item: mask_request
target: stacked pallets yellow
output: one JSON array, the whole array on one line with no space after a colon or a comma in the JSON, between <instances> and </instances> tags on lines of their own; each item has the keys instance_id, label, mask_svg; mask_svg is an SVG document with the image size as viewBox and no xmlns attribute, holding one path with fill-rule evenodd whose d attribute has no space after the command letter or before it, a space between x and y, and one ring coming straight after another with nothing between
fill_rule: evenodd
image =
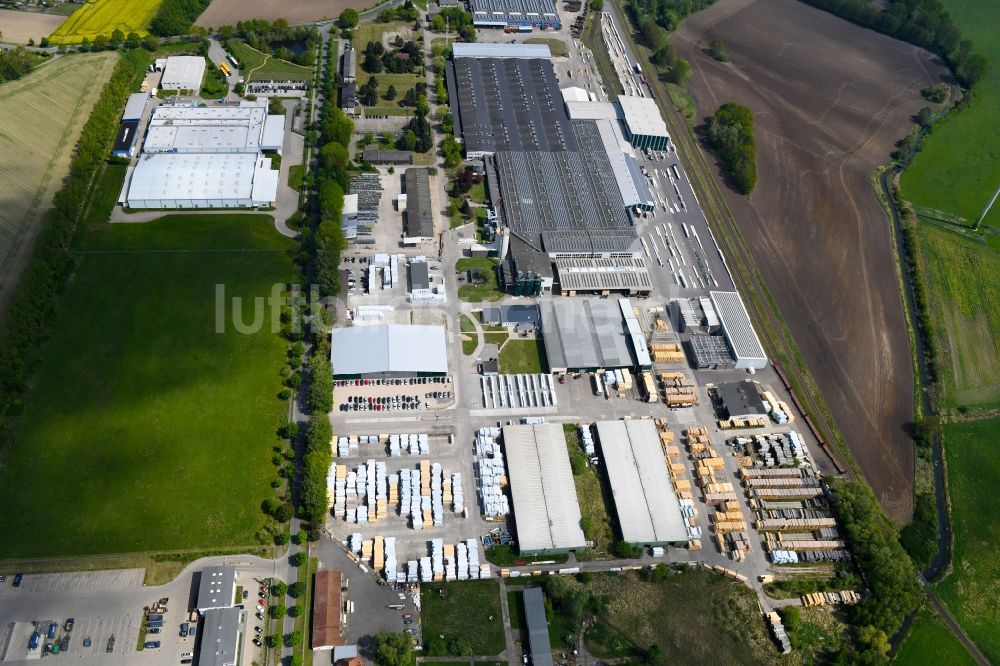
<instances>
[{"instance_id":1,"label":"stacked pallets yellow","mask_svg":"<svg viewBox=\"0 0 1000 666\"><path fill-rule=\"evenodd\" d=\"M381 571L384 567L384 539L380 536L376 536L374 539L374 550L373 569L376 571Z\"/></svg>"}]
</instances>

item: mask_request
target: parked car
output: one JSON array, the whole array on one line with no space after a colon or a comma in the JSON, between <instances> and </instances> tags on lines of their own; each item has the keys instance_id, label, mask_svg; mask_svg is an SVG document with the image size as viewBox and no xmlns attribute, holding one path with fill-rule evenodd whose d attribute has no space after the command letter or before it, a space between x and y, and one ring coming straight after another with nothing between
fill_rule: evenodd
<instances>
[{"instance_id":1,"label":"parked car","mask_svg":"<svg viewBox=\"0 0 1000 666\"><path fill-rule=\"evenodd\" d=\"M65 632L71 632L75 625L75 618L68 618L65 622L64 627Z\"/></svg>"},{"instance_id":2,"label":"parked car","mask_svg":"<svg viewBox=\"0 0 1000 666\"><path fill-rule=\"evenodd\" d=\"M6 581L6 575L0 575L0 583L2 583Z\"/></svg>"},{"instance_id":3,"label":"parked car","mask_svg":"<svg viewBox=\"0 0 1000 666\"><path fill-rule=\"evenodd\" d=\"M187 637L189 633L189 627L190 627L189 623L185 622L180 625L180 637Z\"/></svg>"},{"instance_id":4,"label":"parked car","mask_svg":"<svg viewBox=\"0 0 1000 666\"><path fill-rule=\"evenodd\" d=\"M260 639L255 637L256 638L252 639L252 643L257 647L262 647L262 643Z\"/></svg>"},{"instance_id":5,"label":"parked car","mask_svg":"<svg viewBox=\"0 0 1000 666\"><path fill-rule=\"evenodd\" d=\"M152 627L147 629L147 634L157 634L161 633L161 628L157 627Z\"/></svg>"},{"instance_id":6,"label":"parked car","mask_svg":"<svg viewBox=\"0 0 1000 666\"><path fill-rule=\"evenodd\" d=\"M263 614L259 611L258 610L255 614L256 618L259 620L263 620L264 618Z\"/></svg>"},{"instance_id":7,"label":"parked car","mask_svg":"<svg viewBox=\"0 0 1000 666\"><path fill-rule=\"evenodd\" d=\"M29 649L33 650L38 648L41 637L41 635L38 631L34 631L31 635L29 639Z\"/></svg>"},{"instance_id":8,"label":"parked car","mask_svg":"<svg viewBox=\"0 0 1000 666\"><path fill-rule=\"evenodd\" d=\"M92 645L92 640L90 636L84 638L83 642L83 646L86 647L91 647Z\"/></svg>"},{"instance_id":9,"label":"parked car","mask_svg":"<svg viewBox=\"0 0 1000 666\"><path fill-rule=\"evenodd\" d=\"M65 653L69 647L70 638L68 636L63 638L59 644L60 650Z\"/></svg>"},{"instance_id":10,"label":"parked car","mask_svg":"<svg viewBox=\"0 0 1000 666\"><path fill-rule=\"evenodd\" d=\"M249 591L248 590L244 590L242 596L243 599L248 599L249 595Z\"/></svg>"},{"instance_id":11,"label":"parked car","mask_svg":"<svg viewBox=\"0 0 1000 666\"><path fill-rule=\"evenodd\" d=\"M15 575L12 583L13 587L19 587L21 584L24 575L19 573Z\"/></svg>"},{"instance_id":12,"label":"parked car","mask_svg":"<svg viewBox=\"0 0 1000 666\"><path fill-rule=\"evenodd\" d=\"M254 629L254 633L258 635L262 634L263 629L259 626L255 626Z\"/></svg>"},{"instance_id":13,"label":"parked car","mask_svg":"<svg viewBox=\"0 0 1000 666\"><path fill-rule=\"evenodd\" d=\"M144 643L144 649L157 649L161 647L161 641L148 641Z\"/></svg>"},{"instance_id":14,"label":"parked car","mask_svg":"<svg viewBox=\"0 0 1000 666\"><path fill-rule=\"evenodd\" d=\"M47 636L50 639L55 638L56 633L58 626L55 622L51 622L48 627Z\"/></svg>"}]
</instances>

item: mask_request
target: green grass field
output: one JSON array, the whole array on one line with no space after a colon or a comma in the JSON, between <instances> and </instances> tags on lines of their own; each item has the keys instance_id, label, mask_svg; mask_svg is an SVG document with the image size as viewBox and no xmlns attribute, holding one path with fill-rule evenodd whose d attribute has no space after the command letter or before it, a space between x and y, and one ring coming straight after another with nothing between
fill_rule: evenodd
<instances>
[{"instance_id":1,"label":"green grass field","mask_svg":"<svg viewBox=\"0 0 1000 666\"><path fill-rule=\"evenodd\" d=\"M445 643L462 638L469 640L474 655L483 656L496 655L503 651L505 645L498 583L494 580L479 580L446 585L434 584L421 586L421 611L424 641L427 646L433 638L443 635ZM446 595L443 599L439 592L446 589Z\"/></svg>"},{"instance_id":2,"label":"green grass field","mask_svg":"<svg viewBox=\"0 0 1000 666\"><path fill-rule=\"evenodd\" d=\"M609 503L606 499L602 485L602 480L596 469L587 465L586 455L580 443L578 424L564 424L564 430L569 456L581 471L573 476L579 505L587 539L593 541L595 545L588 551L586 558L592 559L609 557L614 539L614 529L608 511ZM583 555L578 552L578 558Z\"/></svg>"},{"instance_id":3,"label":"green grass field","mask_svg":"<svg viewBox=\"0 0 1000 666\"><path fill-rule=\"evenodd\" d=\"M311 68L299 65L267 55L249 46L242 39L234 38L226 41L226 46L229 51L240 62L240 73L245 80L282 80L311 81L313 77L313 72Z\"/></svg>"},{"instance_id":4,"label":"green grass field","mask_svg":"<svg viewBox=\"0 0 1000 666\"><path fill-rule=\"evenodd\" d=\"M99 35L110 36L115 29L120 30L126 35L130 32L136 32L142 35L147 34L145 29L161 4L162 0L90 0L83 4L63 23L49 37L54 44L78 44L86 37L92 41Z\"/></svg>"},{"instance_id":5,"label":"green grass field","mask_svg":"<svg viewBox=\"0 0 1000 666\"><path fill-rule=\"evenodd\" d=\"M422 74L412 73L395 73L381 72L373 74L368 73L361 65L364 58L363 52L369 42L381 42L384 32L406 31L408 35L412 33L412 23L398 21L390 23L363 23L354 30L354 44L359 53L359 60L357 74L357 85L359 89L374 75L378 83L378 105L373 107L366 107L366 113L373 115L411 115L413 110L400 105L404 95L419 82L426 81ZM385 100L383 96L391 85L395 87L397 94L393 100Z\"/></svg>"},{"instance_id":6,"label":"green grass field","mask_svg":"<svg viewBox=\"0 0 1000 666\"><path fill-rule=\"evenodd\" d=\"M463 354L467 356L472 355L478 346L478 341L479 337L474 324L468 315L462 314L460 317L460 332L462 335L462 346Z\"/></svg>"},{"instance_id":7,"label":"green grass field","mask_svg":"<svg viewBox=\"0 0 1000 666\"><path fill-rule=\"evenodd\" d=\"M461 258L456 263L456 272L463 273L470 271L478 271L485 280L479 284L473 284L463 283L459 288L459 299L468 302L496 301L503 298L503 294L499 289L496 273L496 260L488 258Z\"/></svg>"},{"instance_id":8,"label":"green grass field","mask_svg":"<svg viewBox=\"0 0 1000 666\"><path fill-rule=\"evenodd\" d=\"M997 443L1000 439L1000 418L946 425L944 430L954 533L953 573L937 586L938 593L967 632L991 661L1000 663L1000 557L997 550L1000 539L1000 469L997 459Z\"/></svg>"},{"instance_id":9,"label":"green grass field","mask_svg":"<svg viewBox=\"0 0 1000 666\"><path fill-rule=\"evenodd\" d=\"M952 407L963 406L971 410L992 409L1000 406L1000 326L1000 253L985 244L925 222L917 228L924 278L928 291L941 359L941 373L945 388L945 398Z\"/></svg>"},{"instance_id":10,"label":"green grass field","mask_svg":"<svg viewBox=\"0 0 1000 666\"><path fill-rule=\"evenodd\" d=\"M48 208L54 192L59 188L68 169L72 149L104 83L109 79L117 58L113 52L67 56L46 63L23 78L0 85L0 155L5 156L0 165L0 263L5 263L18 238L36 224L41 213Z\"/></svg>"},{"instance_id":11,"label":"green grass field","mask_svg":"<svg viewBox=\"0 0 1000 666\"><path fill-rule=\"evenodd\" d=\"M288 170L288 185L297 192L301 192L305 173L305 166L301 164L296 165L291 165Z\"/></svg>"},{"instance_id":12,"label":"green grass field","mask_svg":"<svg viewBox=\"0 0 1000 666\"><path fill-rule=\"evenodd\" d=\"M500 350L499 360L501 373L506 374L539 374L547 371L547 364L544 347L541 339L524 339L510 338Z\"/></svg>"},{"instance_id":13,"label":"green grass field","mask_svg":"<svg viewBox=\"0 0 1000 666\"><path fill-rule=\"evenodd\" d=\"M563 40L550 38L530 38L524 41L530 44L539 44L548 45L551 53L553 57L568 57L569 54L567 45Z\"/></svg>"},{"instance_id":14,"label":"green grass field","mask_svg":"<svg viewBox=\"0 0 1000 666\"><path fill-rule=\"evenodd\" d=\"M90 219L78 246L79 265L62 303L55 329L46 344L21 426L0 475L0 557L80 555L252 544L263 519L259 503L273 493L268 484L277 474L269 463L275 430L286 407L277 398L285 343L267 327L261 332L241 335L224 315L224 333L217 332L216 286L224 285L227 297L241 296L243 320L251 323L255 297L268 297L272 286L292 276L291 242L274 231L271 217L260 215L174 215L152 223L106 225ZM102 178L99 198L117 192L121 171Z\"/></svg>"},{"instance_id":15,"label":"green grass field","mask_svg":"<svg viewBox=\"0 0 1000 666\"><path fill-rule=\"evenodd\" d=\"M646 650L654 644L660 646L663 663L704 664L768 664L789 663L780 658L758 613L756 598L747 587L714 573L698 570L669 576L662 582L647 582L632 572L620 574L595 574L587 587L592 594L606 597L607 614L586 635L586 646L595 657L606 659L622 657Z\"/></svg>"},{"instance_id":16,"label":"green grass field","mask_svg":"<svg viewBox=\"0 0 1000 666\"><path fill-rule=\"evenodd\" d=\"M944 6L961 30L964 37L972 40L976 51L982 53L990 60L991 68L986 78L975 88L975 97L970 106L935 129L933 135L927 138L921 152L903 175L901 183L903 195L916 204L945 211L962 216L971 223L976 219L1000 183L1000 142L983 138L995 135L1000 105L1000 41L997 37L996 25L1000 25L1000 3L977 0L941 0ZM987 223L1000 224L1000 207L994 207L986 219Z\"/></svg>"},{"instance_id":17,"label":"green grass field","mask_svg":"<svg viewBox=\"0 0 1000 666\"><path fill-rule=\"evenodd\" d=\"M893 663L899 666L936 666L944 664L951 666L972 666L976 663L962 645L936 615L924 609L912 626L909 633L894 658Z\"/></svg>"}]
</instances>

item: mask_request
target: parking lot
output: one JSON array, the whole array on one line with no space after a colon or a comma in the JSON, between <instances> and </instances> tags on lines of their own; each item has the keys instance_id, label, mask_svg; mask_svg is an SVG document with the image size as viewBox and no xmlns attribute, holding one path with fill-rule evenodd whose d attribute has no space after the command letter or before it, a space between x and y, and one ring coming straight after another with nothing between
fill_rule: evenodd
<instances>
[{"instance_id":1,"label":"parking lot","mask_svg":"<svg viewBox=\"0 0 1000 666\"><path fill-rule=\"evenodd\" d=\"M454 394L450 377L427 377L419 378L372 380L335 380L334 395L335 410L343 412L398 412L446 408L454 404Z\"/></svg>"}]
</instances>

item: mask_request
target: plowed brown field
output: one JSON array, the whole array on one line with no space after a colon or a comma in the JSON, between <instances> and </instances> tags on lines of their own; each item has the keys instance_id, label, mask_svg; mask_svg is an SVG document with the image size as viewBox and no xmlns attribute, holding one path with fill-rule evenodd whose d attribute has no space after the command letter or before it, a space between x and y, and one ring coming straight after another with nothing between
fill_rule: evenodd
<instances>
[{"instance_id":1,"label":"plowed brown field","mask_svg":"<svg viewBox=\"0 0 1000 666\"><path fill-rule=\"evenodd\" d=\"M691 61L693 74L688 85L702 119L728 100L746 105L755 112L758 178L756 189L749 199L722 188L764 277L863 472L889 514L905 522L912 513L913 447L906 430L913 419L913 375L904 312L894 265L890 223L866 180L872 169L887 159L895 141L906 133L922 104L919 89L946 74L929 53L866 30L794 0L721 0L687 20L673 39L681 56ZM718 63L707 54L708 43L714 38L723 38L731 63Z\"/></svg>"},{"instance_id":2,"label":"plowed brown field","mask_svg":"<svg viewBox=\"0 0 1000 666\"><path fill-rule=\"evenodd\" d=\"M319 20L336 18L345 8L352 8L360 11L376 4L375 0L294 0L290 2L279 0L214 0L196 21L196 25L211 28L227 25L234 25L238 21L257 19L275 20L282 17L293 25L307 23Z\"/></svg>"}]
</instances>

